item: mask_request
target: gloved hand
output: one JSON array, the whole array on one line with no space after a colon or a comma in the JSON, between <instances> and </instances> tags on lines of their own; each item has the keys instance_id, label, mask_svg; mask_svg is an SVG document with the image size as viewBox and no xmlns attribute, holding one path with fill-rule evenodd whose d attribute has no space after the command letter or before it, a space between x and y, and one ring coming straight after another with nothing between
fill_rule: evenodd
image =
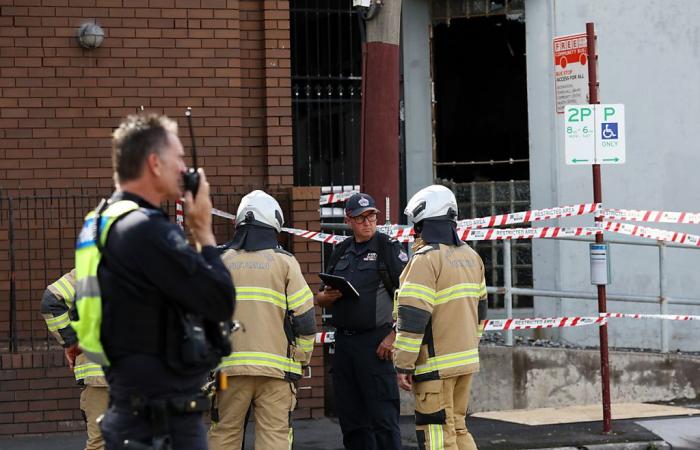
<instances>
[{"instance_id":1,"label":"gloved hand","mask_svg":"<svg viewBox=\"0 0 700 450\"><path fill-rule=\"evenodd\" d=\"M70 368L73 369L75 365L75 360L78 355L82 353L82 352L77 343L75 343L64 349L64 353L67 361Z\"/></svg>"}]
</instances>

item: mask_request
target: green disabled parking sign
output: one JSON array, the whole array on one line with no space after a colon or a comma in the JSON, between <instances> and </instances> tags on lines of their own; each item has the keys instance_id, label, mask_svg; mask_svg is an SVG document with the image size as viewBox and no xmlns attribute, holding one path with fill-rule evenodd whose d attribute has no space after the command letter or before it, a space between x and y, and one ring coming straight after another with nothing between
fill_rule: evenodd
<instances>
[{"instance_id":1,"label":"green disabled parking sign","mask_svg":"<svg viewBox=\"0 0 700 450\"><path fill-rule=\"evenodd\" d=\"M623 164L625 160L625 139L624 104L599 104L597 105L566 105L564 117L565 123L565 156L567 165L614 164Z\"/></svg>"}]
</instances>

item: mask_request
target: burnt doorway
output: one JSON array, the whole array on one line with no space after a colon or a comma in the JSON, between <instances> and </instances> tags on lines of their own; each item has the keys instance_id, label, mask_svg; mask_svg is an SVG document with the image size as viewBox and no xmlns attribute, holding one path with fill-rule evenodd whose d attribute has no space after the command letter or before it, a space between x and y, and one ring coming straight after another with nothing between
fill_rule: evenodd
<instances>
[{"instance_id":1,"label":"burnt doorway","mask_svg":"<svg viewBox=\"0 0 700 450\"><path fill-rule=\"evenodd\" d=\"M434 112L435 160L435 177L459 182L514 180L529 180L527 101L525 40L525 23L521 15L514 17L503 14L468 18L454 18L434 24L432 45L433 59L433 77L436 103Z\"/></svg>"}]
</instances>

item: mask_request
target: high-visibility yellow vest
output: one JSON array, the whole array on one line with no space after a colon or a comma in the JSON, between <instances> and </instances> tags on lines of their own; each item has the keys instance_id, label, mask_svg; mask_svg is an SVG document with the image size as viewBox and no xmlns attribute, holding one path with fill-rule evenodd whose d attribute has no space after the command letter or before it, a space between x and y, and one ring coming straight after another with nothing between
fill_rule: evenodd
<instances>
[{"instance_id":1,"label":"high-visibility yellow vest","mask_svg":"<svg viewBox=\"0 0 700 450\"><path fill-rule=\"evenodd\" d=\"M80 346L84 354L93 362L102 366L109 366L109 362L100 339L100 331L102 320L102 305L101 294L97 274L102 255L95 239L96 221L98 214L98 208L87 215L76 245L76 307L78 319L70 324L76 332ZM100 248L104 245L111 226L120 217L139 208L138 204L129 200L121 200L108 205L99 216L99 238Z\"/></svg>"}]
</instances>

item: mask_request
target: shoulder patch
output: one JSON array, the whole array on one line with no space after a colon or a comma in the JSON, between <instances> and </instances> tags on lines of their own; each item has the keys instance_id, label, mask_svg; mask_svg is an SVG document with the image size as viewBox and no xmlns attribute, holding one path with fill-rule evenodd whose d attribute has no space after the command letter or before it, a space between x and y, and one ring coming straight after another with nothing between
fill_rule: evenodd
<instances>
[{"instance_id":1,"label":"shoulder patch","mask_svg":"<svg viewBox=\"0 0 700 450\"><path fill-rule=\"evenodd\" d=\"M293 254L281 248L275 248L273 252L283 254L287 256L293 257Z\"/></svg>"},{"instance_id":2,"label":"shoulder patch","mask_svg":"<svg viewBox=\"0 0 700 450\"><path fill-rule=\"evenodd\" d=\"M438 250L439 248L439 244L430 244L423 247L416 252L415 251L416 256L418 254L424 254L429 252L433 250Z\"/></svg>"}]
</instances>

